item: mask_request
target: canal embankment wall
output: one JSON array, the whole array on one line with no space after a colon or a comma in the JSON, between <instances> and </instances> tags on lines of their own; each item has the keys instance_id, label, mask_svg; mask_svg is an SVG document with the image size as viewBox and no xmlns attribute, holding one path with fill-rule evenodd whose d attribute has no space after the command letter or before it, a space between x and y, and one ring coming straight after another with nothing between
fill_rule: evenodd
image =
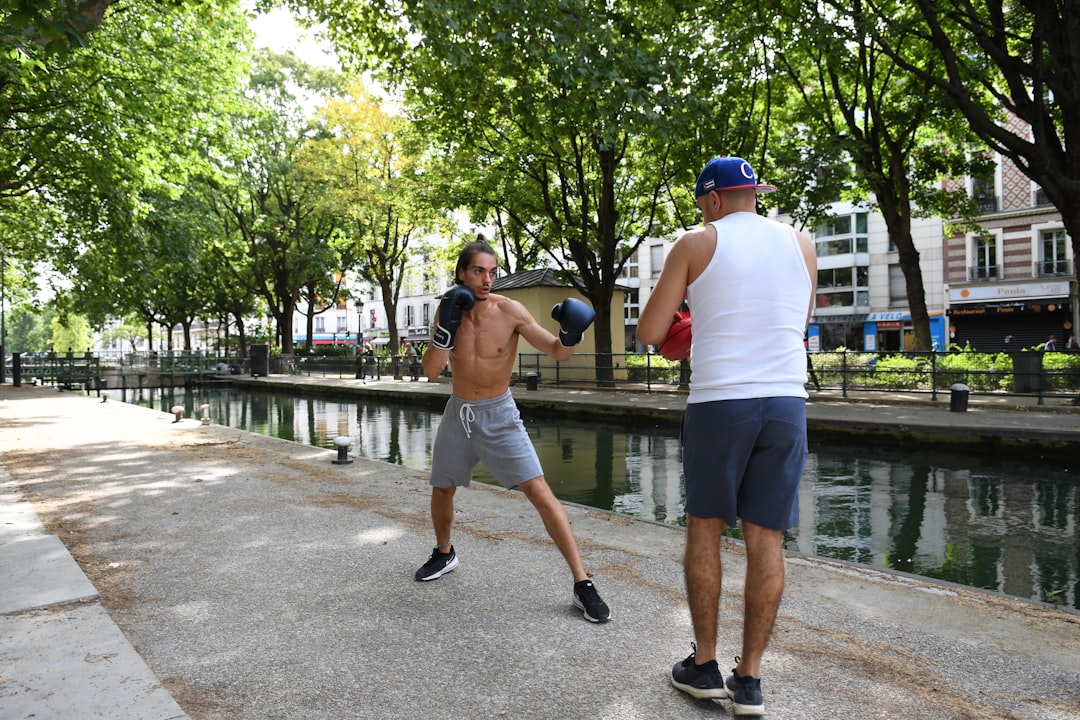
<instances>
[{"instance_id":1,"label":"canal embankment wall","mask_svg":"<svg viewBox=\"0 0 1080 720\"><path fill-rule=\"evenodd\" d=\"M983 456L1025 457L1080 468L1080 408L1064 400L1044 400L1041 406L1037 397L1007 395L972 398L963 412L952 412L947 394L934 401L929 394L894 392L845 393L841 391L812 391L807 406L808 433L812 441L922 449L954 450ZM686 393L596 389L587 387L539 386L536 391L517 384L511 390L522 414L537 413L552 417L584 417L617 422L645 422L678 427L686 404ZM239 387L325 396L421 403L432 408L442 407L451 391L449 382L372 381L304 376L274 376L257 378L237 377L232 382Z\"/></svg>"}]
</instances>

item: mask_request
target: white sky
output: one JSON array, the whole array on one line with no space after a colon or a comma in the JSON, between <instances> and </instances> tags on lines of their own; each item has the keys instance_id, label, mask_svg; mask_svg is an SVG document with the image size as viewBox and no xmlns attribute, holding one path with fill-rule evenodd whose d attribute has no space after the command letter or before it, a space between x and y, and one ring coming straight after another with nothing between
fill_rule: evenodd
<instances>
[{"instance_id":1,"label":"white sky","mask_svg":"<svg viewBox=\"0 0 1080 720\"><path fill-rule=\"evenodd\" d=\"M281 54L291 49L303 60L312 65L337 67L337 60L328 43L317 41L315 30L306 30L298 26L289 10L282 8L278 8L267 14L257 15L250 21L249 26L255 35L255 47L267 47Z\"/></svg>"}]
</instances>

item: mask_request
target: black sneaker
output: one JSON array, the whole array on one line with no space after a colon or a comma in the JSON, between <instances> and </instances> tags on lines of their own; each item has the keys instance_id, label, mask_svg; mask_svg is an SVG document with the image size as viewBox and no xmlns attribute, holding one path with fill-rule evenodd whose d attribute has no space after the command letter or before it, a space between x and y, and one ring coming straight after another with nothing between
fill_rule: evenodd
<instances>
[{"instance_id":1,"label":"black sneaker","mask_svg":"<svg viewBox=\"0 0 1080 720\"><path fill-rule=\"evenodd\" d=\"M696 646L692 644L694 651L684 660L675 664L672 669L671 682L674 687L698 699L718 699L726 696L723 678L719 670L716 660L711 660L701 665L695 664Z\"/></svg>"},{"instance_id":2,"label":"black sneaker","mask_svg":"<svg viewBox=\"0 0 1080 720\"><path fill-rule=\"evenodd\" d=\"M756 717L764 715L763 697L760 685L760 679L751 677L740 677L734 668L731 675L727 678L724 685L727 696L733 701L733 715L738 716L751 716ZM735 662L738 664L738 657Z\"/></svg>"},{"instance_id":3,"label":"black sneaker","mask_svg":"<svg viewBox=\"0 0 1080 720\"><path fill-rule=\"evenodd\" d=\"M434 548L431 556L427 562L414 574L417 581L428 581L436 579L456 568L459 563L453 546L451 546L449 553L444 554L439 551L438 547Z\"/></svg>"},{"instance_id":4,"label":"black sneaker","mask_svg":"<svg viewBox=\"0 0 1080 720\"><path fill-rule=\"evenodd\" d=\"M585 618L589 621L595 623L604 623L610 620L610 611L608 607L600 597L594 585L591 580L585 580L575 583L573 593L573 605L582 610Z\"/></svg>"}]
</instances>

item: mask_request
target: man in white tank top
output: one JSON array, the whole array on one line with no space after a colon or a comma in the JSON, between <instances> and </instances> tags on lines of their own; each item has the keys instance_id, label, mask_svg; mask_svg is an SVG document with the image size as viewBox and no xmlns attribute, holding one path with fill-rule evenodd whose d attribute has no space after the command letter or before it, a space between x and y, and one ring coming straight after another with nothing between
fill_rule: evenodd
<instances>
[{"instance_id":1,"label":"man in white tank top","mask_svg":"<svg viewBox=\"0 0 1080 720\"><path fill-rule=\"evenodd\" d=\"M739 157L716 157L707 164L699 176L694 191L705 225L687 232L673 246L638 322L638 339L645 344L660 345L684 301L688 302L692 323L690 392L682 433L687 522L684 570L695 641L693 654L673 666L671 683L696 698L731 698L736 716L759 716L765 713L760 684L762 659L776 617L784 586L783 531L798 523L797 491L806 457L805 402L806 365L803 341L816 289L817 266L814 245L805 234L757 214L756 195L777 188L757 183L751 166ZM724 681L715 658L722 579L721 542L723 528L740 520L746 547L743 645L731 675Z\"/></svg>"}]
</instances>

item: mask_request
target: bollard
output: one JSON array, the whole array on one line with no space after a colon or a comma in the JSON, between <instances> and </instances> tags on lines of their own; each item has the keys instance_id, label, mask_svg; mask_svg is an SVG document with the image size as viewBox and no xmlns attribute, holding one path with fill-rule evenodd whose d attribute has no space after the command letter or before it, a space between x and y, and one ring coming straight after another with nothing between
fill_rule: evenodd
<instances>
[{"instance_id":1,"label":"bollard","mask_svg":"<svg viewBox=\"0 0 1080 720\"><path fill-rule=\"evenodd\" d=\"M209 408L209 404L201 404L202 415L201 424L205 426L210 425Z\"/></svg>"},{"instance_id":2,"label":"bollard","mask_svg":"<svg viewBox=\"0 0 1080 720\"><path fill-rule=\"evenodd\" d=\"M950 403L950 412L967 412L970 389L967 385L958 383L951 386Z\"/></svg>"},{"instance_id":3,"label":"bollard","mask_svg":"<svg viewBox=\"0 0 1080 720\"><path fill-rule=\"evenodd\" d=\"M172 406L171 411L175 417L174 423L178 423L181 421L184 411L184 406L175 405L177 406Z\"/></svg>"},{"instance_id":4,"label":"bollard","mask_svg":"<svg viewBox=\"0 0 1080 720\"><path fill-rule=\"evenodd\" d=\"M107 401L109 397L109 392L107 391L103 391L100 393L101 397L101 402L103 403L107 402Z\"/></svg>"},{"instance_id":5,"label":"bollard","mask_svg":"<svg viewBox=\"0 0 1080 720\"><path fill-rule=\"evenodd\" d=\"M532 391L536 391L538 388L538 376L536 372L531 372L527 374L526 380L526 384L527 390Z\"/></svg>"},{"instance_id":6,"label":"bollard","mask_svg":"<svg viewBox=\"0 0 1080 720\"><path fill-rule=\"evenodd\" d=\"M351 438L344 436L339 436L334 438L334 443L337 448L338 453L337 458L332 461L333 464L349 464L353 462L348 456L348 449L351 443Z\"/></svg>"}]
</instances>

